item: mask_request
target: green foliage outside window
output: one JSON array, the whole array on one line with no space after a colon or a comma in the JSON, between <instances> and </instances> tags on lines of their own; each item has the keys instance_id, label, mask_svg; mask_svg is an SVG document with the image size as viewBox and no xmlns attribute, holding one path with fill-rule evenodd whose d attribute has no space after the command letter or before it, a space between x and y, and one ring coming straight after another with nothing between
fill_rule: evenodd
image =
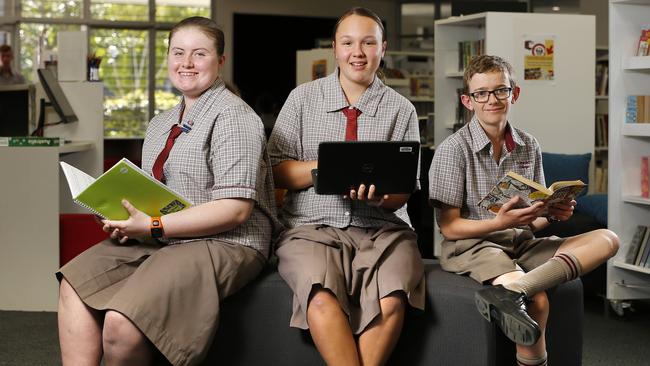
<instances>
[{"instance_id":1,"label":"green foliage outside window","mask_svg":"<svg viewBox=\"0 0 650 366\"><path fill-rule=\"evenodd\" d=\"M178 92L173 89L167 77L166 60L168 31L155 31L155 60L149 60L149 31L145 29L121 29L90 27L89 32L89 51L102 58L99 70L99 74L104 86L104 124L105 136L120 137L143 137L150 117L149 110L150 103L154 103L154 114L170 109L179 102ZM20 23L21 49L21 72L34 83L34 67L37 57L39 39L43 44L43 49L56 50L56 37L59 30L80 30L80 25ZM118 21L135 21L146 22L148 18L148 3L140 1L129 3L92 0L90 6L91 19ZM39 17L43 18L66 17L82 17L82 0L54 1L42 1L22 0L22 17ZM186 3L181 2L177 5L166 2L156 7L156 21L171 24L190 16L210 16L210 0L198 1L194 0ZM154 101L149 101L148 78L154 78ZM155 62L154 75L149 75L149 62Z\"/></svg>"}]
</instances>

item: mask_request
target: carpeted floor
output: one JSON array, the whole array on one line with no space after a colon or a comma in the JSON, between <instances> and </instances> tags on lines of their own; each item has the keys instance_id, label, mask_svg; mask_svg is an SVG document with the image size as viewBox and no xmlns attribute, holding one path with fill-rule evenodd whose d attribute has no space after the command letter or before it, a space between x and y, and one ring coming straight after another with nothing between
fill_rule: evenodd
<instances>
[{"instance_id":1,"label":"carpeted floor","mask_svg":"<svg viewBox=\"0 0 650 366\"><path fill-rule=\"evenodd\" d=\"M602 299L588 297L585 301L585 317L583 365L588 366L638 366L650 364L650 303L635 303L636 312L628 312L623 318L612 314L608 317L604 315ZM28 312L0 311L0 366L20 366L61 365L58 344L56 314L51 312Z\"/></svg>"}]
</instances>

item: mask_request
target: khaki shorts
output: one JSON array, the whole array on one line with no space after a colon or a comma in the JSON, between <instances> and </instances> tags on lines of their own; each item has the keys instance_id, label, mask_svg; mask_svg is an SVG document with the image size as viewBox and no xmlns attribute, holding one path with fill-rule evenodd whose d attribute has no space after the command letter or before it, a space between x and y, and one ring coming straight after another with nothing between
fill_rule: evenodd
<instances>
[{"instance_id":1,"label":"khaki shorts","mask_svg":"<svg viewBox=\"0 0 650 366\"><path fill-rule=\"evenodd\" d=\"M284 232L278 242L276 253L279 258L279 273L292 289L294 294L291 326L304 329L308 328L306 313L311 292L314 285L320 285L333 293L348 316L353 333L360 334L381 311L378 301L396 291L403 291L411 306L424 310L425 281L423 265L416 242L416 234L407 226L391 226L379 229L352 227L342 229L326 226L304 225Z\"/></svg>"},{"instance_id":2,"label":"khaki shorts","mask_svg":"<svg viewBox=\"0 0 650 366\"><path fill-rule=\"evenodd\" d=\"M483 283L503 274L522 269L527 272L539 266L555 255L556 251L566 239L555 236L543 238L535 238L531 230L515 228L494 232L482 238L474 238L455 241L444 240L441 246L441 256L440 260L442 269L459 274L468 275L479 282Z\"/></svg>"},{"instance_id":3,"label":"khaki shorts","mask_svg":"<svg viewBox=\"0 0 650 366\"><path fill-rule=\"evenodd\" d=\"M266 263L264 256L255 250L241 245L213 240L196 241L167 246L130 241L131 245L118 245L115 241L105 240L88 249L60 269L56 274L59 281L63 276L70 283L85 304L96 310L115 310L129 318L173 365L194 365L199 363L206 355L218 326L219 316L219 301L235 292L257 276Z\"/></svg>"}]
</instances>

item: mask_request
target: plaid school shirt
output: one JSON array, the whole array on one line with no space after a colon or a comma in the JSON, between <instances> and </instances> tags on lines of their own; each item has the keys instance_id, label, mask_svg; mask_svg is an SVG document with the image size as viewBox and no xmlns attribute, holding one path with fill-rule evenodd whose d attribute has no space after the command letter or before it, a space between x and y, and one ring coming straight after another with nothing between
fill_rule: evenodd
<instances>
[{"instance_id":1,"label":"plaid school shirt","mask_svg":"<svg viewBox=\"0 0 650 366\"><path fill-rule=\"evenodd\" d=\"M342 110L349 106L341 87L337 68L333 73L326 77L299 86L291 92L278 117L271 135L268 148L271 162L274 166L286 160L305 161L318 160L318 143L326 141L345 141L346 118ZM399 224L410 224L405 205L394 212L380 207L372 207L363 202L345 199L340 195L317 195L312 185L306 189L295 191L288 191L280 213L280 219L288 228L308 224L321 224L341 228L349 226L366 227L380 227L388 223ZM414 106L405 98L384 84L378 77L373 82L363 94L355 107L362 112L359 116L357 133L359 141L420 141L417 115ZM419 161L417 190L419 189Z\"/></svg>"},{"instance_id":2,"label":"plaid school shirt","mask_svg":"<svg viewBox=\"0 0 650 366\"><path fill-rule=\"evenodd\" d=\"M461 208L461 217L466 219L481 220L494 218L494 214L478 206L478 203L508 171L513 171L545 186L545 180L543 172L541 149L537 141L533 136L514 127L509 123L506 128L506 136L499 163L493 159L493 146L475 115L470 122L453 134L445 139L436 149L429 172L429 198L435 207L440 207L441 203L454 207Z\"/></svg>"},{"instance_id":3,"label":"plaid school shirt","mask_svg":"<svg viewBox=\"0 0 650 366\"><path fill-rule=\"evenodd\" d=\"M230 198L242 198L255 200L253 212L247 221L234 229L207 237L252 247L268 257L273 229L279 226L276 216L273 189L272 172L265 146L266 138L261 120L245 102L226 89L223 81L219 78L213 86L206 90L186 113L181 123L185 131L178 136L163 167L167 185L197 205L216 200ZM148 126L142 151L143 170L151 174L154 162L164 146L172 126L177 124L184 104L182 100L175 107L154 117ZM206 237L169 239L170 244L206 239Z\"/></svg>"}]
</instances>

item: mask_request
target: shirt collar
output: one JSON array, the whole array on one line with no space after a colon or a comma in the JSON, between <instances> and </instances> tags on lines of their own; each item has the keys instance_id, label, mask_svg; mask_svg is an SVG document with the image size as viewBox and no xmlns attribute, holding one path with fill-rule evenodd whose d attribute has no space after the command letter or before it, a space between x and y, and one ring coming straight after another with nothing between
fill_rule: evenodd
<instances>
[{"instance_id":1,"label":"shirt collar","mask_svg":"<svg viewBox=\"0 0 650 366\"><path fill-rule=\"evenodd\" d=\"M334 71L324 79L322 86L322 91L325 97L325 110L328 112L338 111L349 106L342 89L339 78L339 68L337 67ZM363 93L355 107L361 111L363 115L375 116L377 112L379 104L387 88L380 78L375 77L373 82Z\"/></svg>"},{"instance_id":2,"label":"shirt collar","mask_svg":"<svg viewBox=\"0 0 650 366\"><path fill-rule=\"evenodd\" d=\"M470 133L473 137L472 148L474 153L479 152L487 146L491 144L491 142L474 114L469 124ZM507 122L505 133L505 142L507 151L511 152L518 146L525 146L524 142L517 130L513 128L509 122Z\"/></svg>"},{"instance_id":3,"label":"shirt collar","mask_svg":"<svg viewBox=\"0 0 650 366\"><path fill-rule=\"evenodd\" d=\"M211 97L219 93L225 88L225 84L221 78L218 78L212 86L204 91L189 110L185 111L185 115L182 121L184 123L190 124L191 127L200 120L201 114L205 112L206 108L202 108L213 98ZM171 118L167 119L165 128L161 130L161 134L165 134L169 132L173 126L179 124L181 114L185 106L185 102L183 96L181 96L178 104L176 105L170 110Z\"/></svg>"}]
</instances>

